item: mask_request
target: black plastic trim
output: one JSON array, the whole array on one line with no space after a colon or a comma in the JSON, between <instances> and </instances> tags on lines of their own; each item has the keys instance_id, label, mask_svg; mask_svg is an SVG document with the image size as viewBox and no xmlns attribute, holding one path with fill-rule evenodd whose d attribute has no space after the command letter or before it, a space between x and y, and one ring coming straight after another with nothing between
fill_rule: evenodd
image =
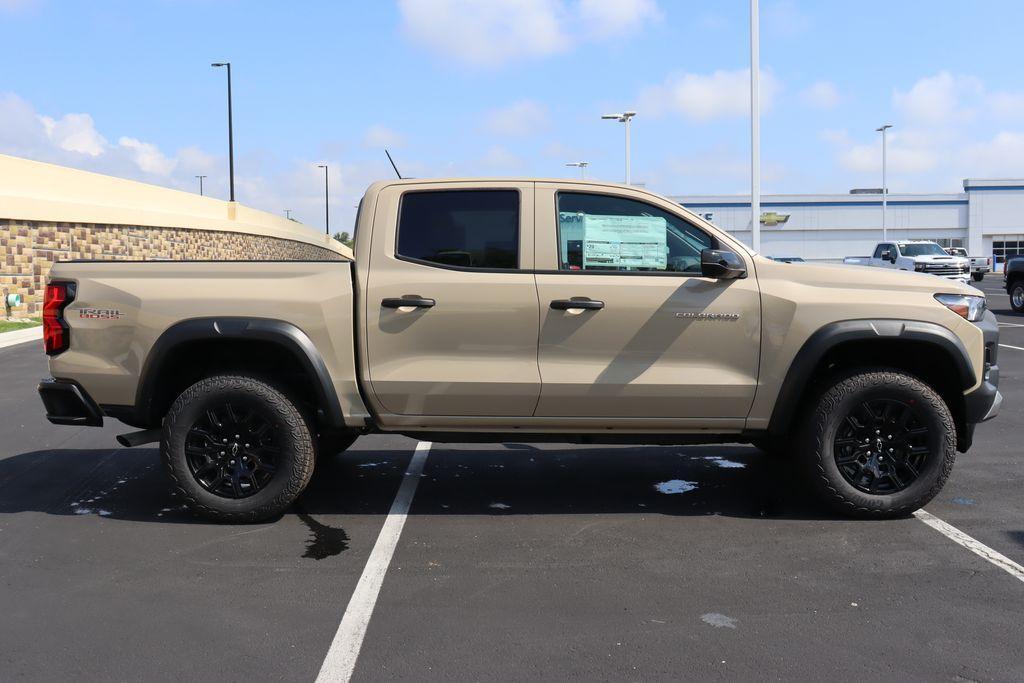
<instances>
[{"instance_id":1,"label":"black plastic trim","mask_svg":"<svg viewBox=\"0 0 1024 683\"><path fill-rule=\"evenodd\" d=\"M266 341L278 344L293 354L311 378L327 425L344 428L345 424L339 400L323 359L313 343L303 331L291 323L270 319L239 317L211 317L185 320L170 327L157 339L143 365L135 409L139 425L158 425L162 416L153 414L153 403L163 364L172 350L184 343L209 339L230 339Z\"/></svg>"},{"instance_id":2,"label":"black plastic trim","mask_svg":"<svg viewBox=\"0 0 1024 683\"><path fill-rule=\"evenodd\" d=\"M46 417L51 423L59 425L90 426L103 426L103 413L86 391L76 381L63 379L46 378L41 381L37 390L46 409Z\"/></svg>"},{"instance_id":3,"label":"black plastic trim","mask_svg":"<svg viewBox=\"0 0 1024 683\"><path fill-rule=\"evenodd\" d=\"M800 405L799 399L816 367L827 352L841 344L856 341L868 341L882 339L896 339L923 342L939 347L951 358L962 390L975 385L976 379L969 355L958 337L949 330L934 323L885 319L865 319L834 322L823 327L810 336L795 356L777 397L769 425L769 432L774 435L781 435L786 433Z\"/></svg>"}]
</instances>

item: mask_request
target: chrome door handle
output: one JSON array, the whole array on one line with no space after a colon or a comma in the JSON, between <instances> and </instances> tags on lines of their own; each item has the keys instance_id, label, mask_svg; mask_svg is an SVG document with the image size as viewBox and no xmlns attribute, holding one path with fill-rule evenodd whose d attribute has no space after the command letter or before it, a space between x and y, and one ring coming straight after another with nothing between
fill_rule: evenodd
<instances>
[{"instance_id":1,"label":"chrome door handle","mask_svg":"<svg viewBox=\"0 0 1024 683\"><path fill-rule=\"evenodd\" d=\"M550 308L556 310L582 309L591 310L603 309L605 305L603 301L596 300L592 300L588 298L580 298L576 299L572 299L554 300L550 302Z\"/></svg>"},{"instance_id":2,"label":"chrome door handle","mask_svg":"<svg viewBox=\"0 0 1024 683\"><path fill-rule=\"evenodd\" d=\"M435 306L436 302L433 298L420 297L415 295L406 295L400 298L386 298L382 300L381 305L386 308L391 308L395 309L405 307L428 308Z\"/></svg>"}]
</instances>

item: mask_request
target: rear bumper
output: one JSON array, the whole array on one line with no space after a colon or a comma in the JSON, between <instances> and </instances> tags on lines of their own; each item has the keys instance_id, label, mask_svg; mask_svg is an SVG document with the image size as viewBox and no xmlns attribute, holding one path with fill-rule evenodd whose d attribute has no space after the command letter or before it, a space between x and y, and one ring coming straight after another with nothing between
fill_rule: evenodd
<instances>
[{"instance_id":1,"label":"rear bumper","mask_svg":"<svg viewBox=\"0 0 1024 683\"><path fill-rule=\"evenodd\" d=\"M998 343L999 333L998 322L995 316L991 311L987 311L982 321L976 323L983 333L985 348L985 357L984 374L981 385L973 391L964 395L965 409L965 421L969 424L975 424L994 418L999 412L1002 401L1001 394L998 390L999 377L998 354Z\"/></svg>"},{"instance_id":2,"label":"rear bumper","mask_svg":"<svg viewBox=\"0 0 1024 683\"><path fill-rule=\"evenodd\" d=\"M38 386L38 392L46 410L46 417L51 423L61 425L94 426L103 426L103 414L101 410L84 389L82 389L75 381L46 378Z\"/></svg>"}]
</instances>

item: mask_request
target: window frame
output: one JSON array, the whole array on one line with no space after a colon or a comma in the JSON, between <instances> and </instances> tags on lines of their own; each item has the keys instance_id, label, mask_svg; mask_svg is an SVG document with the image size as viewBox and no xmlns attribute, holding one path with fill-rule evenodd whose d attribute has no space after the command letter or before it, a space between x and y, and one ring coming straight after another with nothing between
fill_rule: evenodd
<instances>
[{"instance_id":1,"label":"window frame","mask_svg":"<svg viewBox=\"0 0 1024 683\"><path fill-rule=\"evenodd\" d=\"M531 272L521 268L522 261L523 205L523 194L520 187L480 187L450 188L432 188L408 190L401 193L398 204L395 226L394 251L393 256L396 260L436 268L461 272L492 273L518 273ZM481 268L469 266L460 266L440 263L403 255L399 253L401 234L402 216L406 195L430 193L435 194L453 192L514 192L516 196L516 224L515 250L516 266L512 268Z\"/></svg>"},{"instance_id":2,"label":"window frame","mask_svg":"<svg viewBox=\"0 0 1024 683\"><path fill-rule=\"evenodd\" d=\"M561 268L561 227L559 217L559 195L564 194L586 194L627 200L648 206L675 217L692 228L708 236L712 243L711 249L720 249L722 245L720 240L713 234L695 224L684 216L671 211L645 200L630 196L607 192L572 188L574 189L558 189L554 191L554 208L555 250L556 262L559 267L553 270L536 270L538 274L621 276L685 277L705 277L699 272L689 273L678 271L638 271L616 270L570 270Z\"/></svg>"}]
</instances>

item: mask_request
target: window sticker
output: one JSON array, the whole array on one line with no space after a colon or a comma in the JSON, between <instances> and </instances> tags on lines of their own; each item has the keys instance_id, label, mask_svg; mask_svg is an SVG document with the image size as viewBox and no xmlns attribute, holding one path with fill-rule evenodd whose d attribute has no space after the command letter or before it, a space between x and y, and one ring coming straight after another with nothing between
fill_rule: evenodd
<instances>
[{"instance_id":1,"label":"window sticker","mask_svg":"<svg viewBox=\"0 0 1024 683\"><path fill-rule=\"evenodd\" d=\"M637 268L665 270L667 266L667 222L664 217L642 216L623 216L576 214L562 212L559 217L562 234L563 262L571 262L568 252L573 243L579 240L581 244L583 269L598 267L626 269Z\"/></svg>"}]
</instances>

